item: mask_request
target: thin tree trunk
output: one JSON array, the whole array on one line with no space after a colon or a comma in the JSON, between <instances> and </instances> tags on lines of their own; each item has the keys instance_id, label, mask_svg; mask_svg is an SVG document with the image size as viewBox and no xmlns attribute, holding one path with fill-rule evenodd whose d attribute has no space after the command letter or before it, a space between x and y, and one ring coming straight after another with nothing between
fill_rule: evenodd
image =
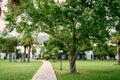
<instances>
[{"instance_id":1,"label":"thin tree trunk","mask_svg":"<svg viewBox=\"0 0 120 80\"><path fill-rule=\"evenodd\" d=\"M120 65L120 47L118 47L117 50L117 64Z\"/></svg>"},{"instance_id":2,"label":"thin tree trunk","mask_svg":"<svg viewBox=\"0 0 120 80\"><path fill-rule=\"evenodd\" d=\"M24 47L24 51L23 58L23 62L27 61L25 60L26 56L26 47Z\"/></svg>"},{"instance_id":3,"label":"thin tree trunk","mask_svg":"<svg viewBox=\"0 0 120 80\"><path fill-rule=\"evenodd\" d=\"M12 59L12 53L9 53L9 60L11 63Z\"/></svg>"},{"instance_id":4,"label":"thin tree trunk","mask_svg":"<svg viewBox=\"0 0 120 80\"><path fill-rule=\"evenodd\" d=\"M8 53L6 51L4 59L7 59L7 55Z\"/></svg>"},{"instance_id":5,"label":"thin tree trunk","mask_svg":"<svg viewBox=\"0 0 120 80\"><path fill-rule=\"evenodd\" d=\"M26 62L30 62L30 55L31 47L29 45L28 53L28 57L27 55L28 61Z\"/></svg>"},{"instance_id":6,"label":"thin tree trunk","mask_svg":"<svg viewBox=\"0 0 120 80\"><path fill-rule=\"evenodd\" d=\"M14 62L18 61L16 60L17 56L15 52L14 53Z\"/></svg>"},{"instance_id":7,"label":"thin tree trunk","mask_svg":"<svg viewBox=\"0 0 120 80\"><path fill-rule=\"evenodd\" d=\"M14 18L16 18L17 10L18 5L20 0L16 0L15 2L15 0L11 0L10 7L11 7L11 11L14 11Z\"/></svg>"},{"instance_id":8,"label":"thin tree trunk","mask_svg":"<svg viewBox=\"0 0 120 80\"><path fill-rule=\"evenodd\" d=\"M14 46L14 62L16 62L17 55L16 52L16 46Z\"/></svg>"}]
</instances>

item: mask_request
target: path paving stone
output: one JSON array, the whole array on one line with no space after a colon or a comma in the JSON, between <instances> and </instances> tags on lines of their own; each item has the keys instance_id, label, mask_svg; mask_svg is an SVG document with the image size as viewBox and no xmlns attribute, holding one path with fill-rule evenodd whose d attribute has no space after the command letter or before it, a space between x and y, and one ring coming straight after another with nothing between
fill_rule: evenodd
<instances>
[{"instance_id":1,"label":"path paving stone","mask_svg":"<svg viewBox=\"0 0 120 80\"><path fill-rule=\"evenodd\" d=\"M57 80L55 73L51 64L49 61L42 60L43 62L42 66L41 66L37 72L35 74L32 79L33 80Z\"/></svg>"}]
</instances>

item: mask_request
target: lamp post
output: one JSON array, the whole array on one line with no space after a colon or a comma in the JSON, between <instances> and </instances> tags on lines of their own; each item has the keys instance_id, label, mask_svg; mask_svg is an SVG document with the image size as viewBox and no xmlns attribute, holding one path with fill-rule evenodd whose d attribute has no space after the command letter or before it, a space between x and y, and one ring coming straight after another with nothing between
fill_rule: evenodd
<instances>
[{"instance_id":1,"label":"lamp post","mask_svg":"<svg viewBox=\"0 0 120 80\"><path fill-rule=\"evenodd\" d=\"M59 50L58 52L59 52L61 57L60 58L60 70L62 70L62 54L63 50Z\"/></svg>"}]
</instances>

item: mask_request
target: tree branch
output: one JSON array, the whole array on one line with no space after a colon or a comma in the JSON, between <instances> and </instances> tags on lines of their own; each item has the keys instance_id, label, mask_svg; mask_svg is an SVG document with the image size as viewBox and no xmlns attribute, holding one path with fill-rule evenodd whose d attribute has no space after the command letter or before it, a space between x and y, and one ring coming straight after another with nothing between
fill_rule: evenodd
<instances>
[{"instance_id":1,"label":"tree branch","mask_svg":"<svg viewBox=\"0 0 120 80\"><path fill-rule=\"evenodd\" d=\"M43 32L44 32L52 36L57 39L68 49L69 47L67 43L66 43L59 37L53 33L50 32L43 29L42 28Z\"/></svg>"}]
</instances>

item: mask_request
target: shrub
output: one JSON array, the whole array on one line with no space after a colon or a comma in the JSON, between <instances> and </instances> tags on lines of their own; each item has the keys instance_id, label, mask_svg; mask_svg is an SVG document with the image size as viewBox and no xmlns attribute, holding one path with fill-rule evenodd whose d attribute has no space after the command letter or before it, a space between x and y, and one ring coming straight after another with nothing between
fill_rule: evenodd
<instances>
[{"instance_id":1,"label":"shrub","mask_svg":"<svg viewBox=\"0 0 120 80\"><path fill-rule=\"evenodd\" d=\"M44 57L47 61L48 60L50 59L50 55L49 54L45 54Z\"/></svg>"}]
</instances>

